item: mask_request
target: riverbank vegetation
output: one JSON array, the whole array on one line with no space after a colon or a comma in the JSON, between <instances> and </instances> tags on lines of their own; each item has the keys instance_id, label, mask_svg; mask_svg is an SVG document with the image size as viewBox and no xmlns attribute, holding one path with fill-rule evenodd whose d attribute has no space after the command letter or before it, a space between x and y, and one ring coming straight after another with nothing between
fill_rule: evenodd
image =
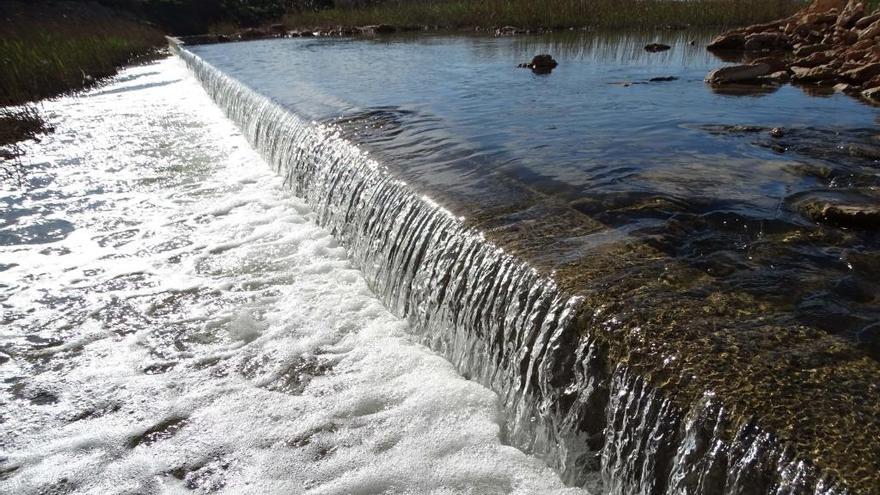
<instances>
[{"instance_id":1,"label":"riverbank vegetation","mask_svg":"<svg viewBox=\"0 0 880 495\"><path fill-rule=\"evenodd\" d=\"M601 28L632 28L736 26L763 22L787 16L804 7L805 2L800 0L548 0L541 2L530 0L390 0L374 2L338 1L329 8L291 10L285 18L285 24L292 28L318 26L388 24L400 26L425 26L449 28L491 28L508 25L531 29L544 28L594 27Z\"/></svg>"},{"instance_id":2,"label":"riverbank vegetation","mask_svg":"<svg viewBox=\"0 0 880 495\"><path fill-rule=\"evenodd\" d=\"M90 86L100 79L114 74L119 67L151 55L166 43L162 33L155 29L131 19L115 16L112 12L95 5L68 3L45 5L10 2L0 9L0 64L4 68L0 73L0 106L17 105L63 94Z\"/></svg>"}]
</instances>

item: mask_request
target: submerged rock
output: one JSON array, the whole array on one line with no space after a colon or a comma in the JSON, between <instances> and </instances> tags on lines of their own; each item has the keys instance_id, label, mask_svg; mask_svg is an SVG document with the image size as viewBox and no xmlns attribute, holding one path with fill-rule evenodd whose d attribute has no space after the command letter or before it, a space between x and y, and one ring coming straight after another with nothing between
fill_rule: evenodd
<instances>
[{"instance_id":1,"label":"submerged rock","mask_svg":"<svg viewBox=\"0 0 880 495\"><path fill-rule=\"evenodd\" d=\"M875 229L880 228L880 195L867 191L851 190L853 191L815 191L798 194L789 200L789 204L797 211L807 218L816 222L857 229Z\"/></svg>"}]
</instances>

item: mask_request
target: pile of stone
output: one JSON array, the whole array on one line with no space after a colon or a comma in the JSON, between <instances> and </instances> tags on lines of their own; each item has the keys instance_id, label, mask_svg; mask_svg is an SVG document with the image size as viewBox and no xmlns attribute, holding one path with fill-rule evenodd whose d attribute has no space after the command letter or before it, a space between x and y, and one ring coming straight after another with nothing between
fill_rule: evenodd
<instances>
[{"instance_id":1,"label":"pile of stone","mask_svg":"<svg viewBox=\"0 0 880 495\"><path fill-rule=\"evenodd\" d=\"M725 67L711 72L706 79L708 83L715 85L752 82L778 84L790 81L798 84L827 85L847 93L857 95L880 103L880 8L869 14L862 0L816 0L807 8L790 17L776 21L730 31L715 38L708 48L716 52L741 52L749 64Z\"/></svg>"}]
</instances>

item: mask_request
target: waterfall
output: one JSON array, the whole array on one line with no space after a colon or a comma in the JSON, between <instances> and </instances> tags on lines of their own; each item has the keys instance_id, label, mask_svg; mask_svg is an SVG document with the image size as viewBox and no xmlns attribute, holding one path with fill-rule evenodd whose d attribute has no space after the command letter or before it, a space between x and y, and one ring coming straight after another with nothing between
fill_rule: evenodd
<instances>
[{"instance_id":1,"label":"waterfall","mask_svg":"<svg viewBox=\"0 0 880 495\"><path fill-rule=\"evenodd\" d=\"M307 122L209 65L194 54L172 44L214 100L297 195L305 199L316 212L319 224L327 227L345 245L354 264L361 269L369 285L393 312L408 319L424 343L449 359L462 374L498 392L506 415L505 441L548 462L566 482L614 494L704 493L708 494L793 493L845 493L834 481L821 475L751 421L739 422L708 393L700 402L685 408L665 397L621 363L611 362L605 345L591 333L593 312L578 295L565 293L554 280L492 243L485 235L428 198L419 194L366 152L344 138L331 126Z\"/></svg>"}]
</instances>

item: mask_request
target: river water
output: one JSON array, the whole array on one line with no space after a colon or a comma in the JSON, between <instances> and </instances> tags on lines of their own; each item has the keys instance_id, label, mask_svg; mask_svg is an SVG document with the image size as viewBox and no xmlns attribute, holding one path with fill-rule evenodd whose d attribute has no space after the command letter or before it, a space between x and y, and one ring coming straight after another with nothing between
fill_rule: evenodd
<instances>
[{"instance_id":1,"label":"river water","mask_svg":"<svg viewBox=\"0 0 880 495\"><path fill-rule=\"evenodd\" d=\"M89 95L45 104L59 130L31 148L26 188L3 193L2 257L3 325L0 353L4 429L0 483L16 492L286 491L297 493L582 493L640 494L685 493L867 494L880 483L880 310L880 244L872 218L817 218L814 205L876 201L880 152L876 109L824 88L779 87L710 89L701 82L707 71L725 62L703 51L707 35L683 30L641 33L568 33L512 38L434 34L363 39L290 39L185 47L175 59L131 70ZM561 62L551 74L535 74L514 66L544 51ZM641 48L651 40L670 43L673 50L651 55Z\"/></svg>"},{"instance_id":2,"label":"river water","mask_svg":"<svg viewBox=\"0 0 880 495\"><path fill-rule=\"evenodd\" d=\"M29 171L24 189L3 189L0 270L0 492L12 494L225 492L230 493L582 493L563 486L557 475L541 462L499 442L502 418L496 394L456 373L450 363L414 341L406 323L388 312L375 298L334 237L315 223L313 210L289 192L209 98L178 59L125 70L108 85L83 95L44 103L44 112L57 130L28 148Z\"/></svg>"}]
</instances>

